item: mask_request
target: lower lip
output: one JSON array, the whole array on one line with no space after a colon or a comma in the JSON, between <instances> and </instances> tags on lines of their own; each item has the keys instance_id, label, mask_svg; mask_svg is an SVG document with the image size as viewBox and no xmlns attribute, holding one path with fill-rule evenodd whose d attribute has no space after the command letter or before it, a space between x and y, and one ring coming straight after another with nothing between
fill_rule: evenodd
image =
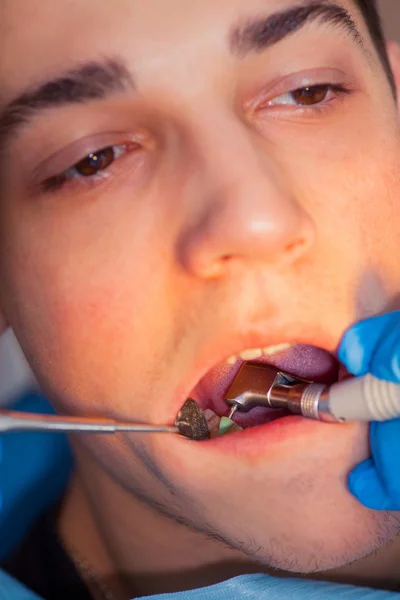
<instances>
[{"instance_id":1,"label":"lower lip","mask_svg":"<svg viewBox=\"0 0 400 600\"><path fill-rule=\"evenodd\" d=\"M309 436L322 427L330 427L333 426L314 420L295 415L291 415L256 426L245 429L242 431L228 434L209 440L198 442L204 450L220 451L225 454L240 455L247 458L254 459L260 458L265 455L265 451L271 452L274 448L282 450L285 443L290 442L290 450L292 451L294 441L300 437Z\"/></svg>"}]
</instances>

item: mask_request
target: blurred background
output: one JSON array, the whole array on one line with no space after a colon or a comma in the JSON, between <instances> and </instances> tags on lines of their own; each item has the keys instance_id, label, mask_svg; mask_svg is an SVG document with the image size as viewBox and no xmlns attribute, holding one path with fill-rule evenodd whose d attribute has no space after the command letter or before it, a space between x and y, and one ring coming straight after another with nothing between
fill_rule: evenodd
<instances>
[{"instance_id":1,"label":"blurred background","mask_svg":"<svg viewBox=\"0 0 400 600\"><path fill-rule=\"evenodd\" d=\"M27 389L31 389L35 384L33 377L27 365L23 355L11 331L8 331L4 336L0 337L0 404L7 402L11 402ZM400 0L379 0L382 15L386 32L388 39L394 39L400 42Z\"/></svg>"},{"instance_id":2,"label":"blurred background","mask_svg":"<svg viewBox=\"0 0 400 600\"><path fill-rule=\"evenodd\" d=\"M380 6L381 13L383 17L387 37L390 39L394 39L400 42L400 0L379 0L378 2Z\"/></svg>"}]
</instances>

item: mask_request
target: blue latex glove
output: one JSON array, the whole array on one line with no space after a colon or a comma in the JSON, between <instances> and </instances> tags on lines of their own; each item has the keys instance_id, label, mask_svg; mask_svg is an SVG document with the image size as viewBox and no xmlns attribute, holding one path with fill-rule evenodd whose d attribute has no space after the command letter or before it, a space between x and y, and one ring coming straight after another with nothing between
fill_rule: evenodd
<instances>
[{"instance_id":1,"label":"blue latex glove","mask_svg":"<svg viewBox=\"0 0 400 600\"><path fill-rule=\"evenodd\" d=\"M389 510L396 511L400 510L400 419L382 423L373 422L370 426L370 442L372 458L365 461L356 467L350 474L348 482L350 491L356 496L359 501L367 507L378 510ZM400 384L400 310L360 322L347 331L343 338L339 351L339 359L353 375L359 376L370 373L379 378Z\"/></svg>"}]
</instances>

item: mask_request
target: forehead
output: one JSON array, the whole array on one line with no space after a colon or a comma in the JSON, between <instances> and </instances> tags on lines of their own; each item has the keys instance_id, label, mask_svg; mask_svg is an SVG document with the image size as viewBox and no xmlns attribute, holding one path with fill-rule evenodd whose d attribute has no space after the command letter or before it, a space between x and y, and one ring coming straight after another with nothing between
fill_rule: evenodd
<instances>
[{"instance_id":1,"label":"forehead","mask_svg":"<svg viewBox=\"0 0 400 600\"><path fill-rule=\"evenodd\" d=\"M114 0L40 0L2 0L0 24L0 44L2 54L0 77L10 93L35 83L39 74L54 74L72 64L105 56L121 55L140 72L143 64L149 72L167 60L170 64L187 63L189 69L191 57L205 56L211 60L220 52L226 52L226 41L229 30L242 21L262 15L277 12L298 4L311 4L306 0L198 0ZM353 0L342 0L339 4L354 14L355 8Z\"/></svg>"}]
</instances>

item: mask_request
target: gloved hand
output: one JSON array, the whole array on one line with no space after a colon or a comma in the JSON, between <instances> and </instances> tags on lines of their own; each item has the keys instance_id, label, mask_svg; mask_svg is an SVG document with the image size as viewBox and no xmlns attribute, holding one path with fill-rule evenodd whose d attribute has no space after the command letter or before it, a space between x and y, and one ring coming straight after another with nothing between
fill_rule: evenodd
<instances>
[{"instance_id":1,"label":"gloved hand","mask_svg":"<svg viewBox=\"0 0 400 600\"><path fill-rule=\"evenodd\" d=\"M350 490L362 504L370 509L400 511L400 419L391 421L380 423L374 422L370 424L370 441L372 457L359 465L350 473L348 482ZM360 376L369 373L379 378L391 381L400 384L400 311L396 311L358 323L346 332L341 343L339 351L339 359L353 375Z\"/></svg>"}]
</instances>

